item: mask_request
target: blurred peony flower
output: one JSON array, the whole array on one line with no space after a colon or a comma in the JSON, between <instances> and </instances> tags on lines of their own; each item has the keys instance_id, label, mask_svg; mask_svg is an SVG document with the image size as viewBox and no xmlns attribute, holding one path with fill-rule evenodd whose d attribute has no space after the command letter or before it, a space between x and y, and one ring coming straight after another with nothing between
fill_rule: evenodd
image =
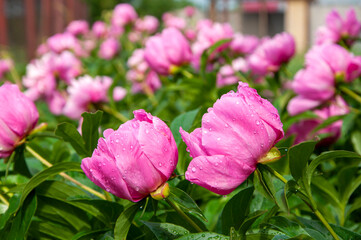
<instances>
[{"instance_id":1,"label":"blurred peony flower","mask_svg":"<svg viewBox=\"0 0 361 240\"><path fill-rule=\"evenodd\" d=\"M216 80L217 87L220 87L237 83L240 79L236 76L235 72L241 72L246 73L249 69L248 70L248 65L245 59L241 57L237 58L232 61L232 65L226 65L222 66L217 74L217 82Z\"/></svg>"},{"instance_id":2,"label":"blurred peony flower","mask_svg":"<svg viewBox=\"0 0 361 240\"><path fill-rule=\"evenodd\" d=\"M239 33L236 33L230 45L230 49L234 52L236 53L245 55L250 54L256 49L259 43L259 39L255 36L247 35L243 35Z\"/></svg>"},{"instance_id":3,"label":"blurred peony flower","mask_svg":"<svg viewBox=\"0 0 361 240\"><path fill-rule=\"evenodd\" d=\"M113 38L107 38L100 46L100 48L98 53L100 58L106 59L108 60L113 58L119 51L120 49L120 45L117 39Z\"/></svg>"},{"instance_id":4,"label":"blurred peony flower","mask_svg":"<svg viewBox=\"0 0 361 240\"><path fill-rule=\"evenodd\" d=\"M189 43L180 31L175 28L168 28L164 29L160 35L152 36L147 40L144 55L146 61L152 70L162 75L172 74L174 68L178 67L191 61L192 55Z\"/></svg>"},{"instance_id":5,"label":"blurred peony flower","mask_svg":"<svg viewBox=\"0 0 361 240\"><path fill-rule=\"evenodd\" d=\"M294 39L289 33L283 32L284 33L276 34L272 39L265 39L249 57L248 60L249 66L253 73L260 76L264 76L269 73L278 71L282 64L287 63L293 56L295 52L295 43Z\"/></svg>"},{"instance_id":6,"label":"blurred peony flower","mask_svg":"<svg viewBox=\"0 0 361 240\"><path fill-rule=\"evenodd\" d=\"M184 30L186 26L186 23L185 19L181 18L182 17L177 17L173 15L170 13L165 13L164 15L163 13L162 19L166 28L175 28L180 30Z\"/></svg>"},{"instance_id":7,"label":"blurred peony flower","mask_svg":"<svg viewBox=\"0 0 361 240\"><path fill-rule=\"evenodd\" d=\"M93 110L97 108L94 105L103 103L108 102L108 91L113 82L111 78L105 76L101 77L100 76L93 78L90 76L86 75L72 80L70 85L67 89L69 96L64 107L63 111L64 115L74 119L80 119L82 112ZM116 98L118 101L125 97L126 93L125 89L119 87L115 88Z\"/></svg>"},{"instance_id":8,"label":"blurred peony flower","mask_svg":"<svg viewBox=\"0 0 361 240\"><path fill-rule=\"evenodd\" d=\"M350 82L361 75L361 57L356 57L340 46L335 44L324 44L322 45L316 45L307 53L305 62L306 68L299 71L295 76L292 86L293 90L299 95L289 101L288 107L288 111L291 115L295 115L319 106L324 103L333 98L336 92L336 84L339 82Z\"/></svg>"},{"instance_id":9,"label":"blurred peony flower","mask_svg":"<svg viewBox=\"0 0 361 240\"><path fill-rule=\"evenodd\" d=\"M135 28L136 30L141 32L145 32L149 34L155 33L159 25L159 22L157 18L153 16L151 16L147 15L149 16L145 16L141 19L137 19L135 23Z\"/></svg>"},{"instance_id":10,"label":"blurred peony flower","mask_svg":"<svg viewBox=\"0 0 361 240\"><path fill-rule=\"evenodd\" d=\"M111 19L112 26L119 27L123 27L128 24L132 23L134 21L138 18L138 16L135 10L132 5L125 3L121 4L118 4L114 9Z\"/></svg>"},{"instance_id":11,"label":"blurred peony flower","mask_svg":"<svg viewBox=\"0 0 361 240\"><path fill-rule=\"evenodd\" d=\"M255 89L249 88L247 83L240 83L237 92L232 91L224 95L203 115L201 128L197 128L190 134L181 129L180 132L182 137L188 148L190 155L193 159L189 165L185 175L186 179L205 188L218 194L226 195L230 193L244 181L256 168L257 163L262 162L265 157L279 140L283 138L284 134L281 121L277 111L272 104L258 95Z\"/></svg>"},{"instance_id":12,"label":"blurred peony flower","mask_svg":"<svg viewBox=\"0 0 361 240\"><path fill-rule=\"evenodd\" d=\"M305 141L314 139L317 135L322 134L326 134L330 135L321 140L319 144L324 145L329 145L335 142L339 137L341 133L342 121L343 120L339 120L322 129L321 129L316 132L312 132L315 128L329 118L335 116L343 115L348 113L349 111L348 105L346 103L340 96L336 96L336 98L330 101L330 105L324 107L313 111L318 117L314 119L305 119L292 125L287 132L288 136L292 135L296 136L294 143L295 144Z\"/></svg>"},{"instance_id":13,"label":"blurred peony flower","mask_svg":"<svg viewBox=\"0 0 361 240\"><path fill-rule=\"evenodd\" d=\"M0 88L0 99L1 97L0 106L1 111L0 120L0 158L4 158L10 156L14 150L34 128L36 126L39 116L39 114L34 103L21 92L18 87L14 84L4 83Z\"/></svg>"},{"instance_id":14,"label":"blurred peony flower","mask_svg":"<svg viewBox=\"0 0 361 240\"><path fill-rule=\"evenodd\" d=\"M100 187L113 194L121 198L136 202L146 197L151 193L155 191L167 181L175 169L178 159L178 153L176 144L171 132L167 125L161 120L142 110L136 110L134 113L134 119L123 124L116 130L108 129L104 131L104 138L100 138L98 142L98 147L94 151L91 157L82 160L81 167L90 180Z\"/></svg>"},{"instance_id":15,"label":"blurred peony flower","mask_svg":"<svg viewBox=\"0 0 361 240\"><path fill-rule=\"evenodd\" d=\"M2 79L6 73L10 71L14 66L14 64L12 60L10 59L0 59L0 79Z\"/></svg>"},{"instance_id":16,"label":"blurred peony flower","mask_svg":"<svg viewBox=\"0 0 361 240\"><path fill-rule=\"evenodd\" d=\"M194 16L195 12L196 12L196 8L192 6L186 6L184 9L184 11L187 17L191 17Z\"/></svg>"},{"instance_id":17,"label":"blurred peony flower","mask_svg":"<svg viewBox=\"0 0 361 240\"><path fill-rule=\"evenodd\" d=\"M49 50L59 54L60 53L67 50L75 53L75 55L79 56L83 56L84 52L79 41L76 37L71 34L67 32L63 33L59 33L52 36L48 38L47 42L47 46Z\"/></svg>"},{"instance_id":18,"label":"blurred peony flower","mask_svg":"<svg viewBox=\"0 0 361 240\"><path fill-rule=\"evenodd\" d=\"M99 39L100 38L104 38L107 34L108 31L106 23L102 21L98 21L94 22L94 23L92 27L92 32L95 36L95 37Z\"/></svg>"},{"instance_id":19,"label":"blurred peony flower","mask_svg":"<svg viewBox=\"0 0 361 240\"><path fill-rule=\"evenodd\" d=\"M71 22L70 22L66 29L66 32L70 33L75 36L82 35L84 35L88 33L89 31L89 25L87 21L85 20L76 20Z\"/></svg>"},{"instance_id":20,"label":"blurred peony flower","mask_svg":"<svg viewBox=\"0 0 361 240\"><path fill-rule=\"evenodd\" d=\"M357 20L356 13L354 9L350 9L346 14L345 19L342 19L338 12L336 10L332 10L326 17L326 26L319 27L316 33L316 44L333 43L337 43L341 40L345 40L345 44L351 46L354 41L352 38L360 36L361 26L361 22Z\"/></svg>"}]
</instances>

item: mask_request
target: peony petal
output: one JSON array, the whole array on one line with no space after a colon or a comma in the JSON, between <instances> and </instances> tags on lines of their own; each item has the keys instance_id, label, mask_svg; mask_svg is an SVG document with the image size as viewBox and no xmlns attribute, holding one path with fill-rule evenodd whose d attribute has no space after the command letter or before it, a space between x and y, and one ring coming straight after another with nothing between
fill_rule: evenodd
<instances>
[{"instance_id":1,"label":"peony petal","mask_svg":"<svg viewBox=\"0 0 361 240\"><path fill-rule=\"evenodd\" d=\"M246 164L247 160L245 161L237 160L229 156L219 155L214 155L212 156L200 156L193 159L188 167L185 175L186 179L192 182L218 194L225 195L230 193L249 177L249 175L256 169L256 165L250 166Z\"/></svg>"}]
</instances>

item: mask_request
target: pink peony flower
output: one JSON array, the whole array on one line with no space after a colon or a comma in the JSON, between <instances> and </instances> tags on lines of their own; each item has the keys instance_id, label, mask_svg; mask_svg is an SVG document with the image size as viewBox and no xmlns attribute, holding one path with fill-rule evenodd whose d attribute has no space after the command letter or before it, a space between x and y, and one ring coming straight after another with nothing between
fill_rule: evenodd
<instances>
[{"instance_id":1,"label":"pink peony flower","mask_svg":"<svg viewBox=\"0 0 361 240\"><path fill-rule=\"evenodd\" d=\"M84 35L88 33L89 31L89 25L87 21L83 20L76 20L71 22L70 22L66 29L66 32L70 33L75 36L82 35Z\"/></svg>"},{"instance_id":2,"label":"pink peony flower","mask_svg":"<svg viewBox=\"0 0 361 240\"><path fill-rule=\"evenodd\" d=\"M119 51L120 49L120 45L117 39L113 38L107 38L100 46L100 48L98 53L99 57L103 58L108 60L113 58Z\"/></svg>"},{"instance_id":3,"label":"pink peony flower","mask_svg":"<svg viewBox=\"0 0 361 240\"><path fill-rule=\"evenodd\" d=\"M113 194L121 198L136 202L146 197L156 190L168 180L175 169L178 159L178 153L176 144L171 132L167 125L161 120L142 110L136 110L134 113L134 119L123 124L116 130L108 129L104 131L104 138L100 138L98 142L98 147L94 151L91 157L86 158L82 160L81 167L90 180L100 187Z\"/></svg>"},{"instance_id":4,"label":"pink peony flower","mask_svg":"<svg viewBox=\"0 0 361 240\"><path fill-rule=\"evenodd\" d=\"M97 38L104 38L107 34L108 31L106 23L102 21L97 21L93 24L92 28L92 32L95 36Z\"/></svg>"},{"instance_id":5,"label":"pink peony flower","mask_svg":"<svg viewBox=\"0 0 361 240\"><path fill-rule=\"evenodd\" d=\"M0 59L0 79L2 79L7 72L9 72L14 65L13 61L10 59Z\"/></svg>"},{"instance_id":6,"label":"pink peony flower","mask_svg":"<svg viewBox=\"0 0 361 240\"><path fill-rule=\"evenodd\" d=\"M147 40L144 55L144 57L151 69L162 75L167 75L172 73L172 68L177 67L190 62L192 55L189 43L179 30L175 28L168 28L164 29L160 35L152 36Z\"/></svg>"},{"instance_id":7,"label":"pink peony flower","mask_svg":"<svg viewBox=\"0 0 361 240\"><path fill-rule=\"evenodd\" d=\"M236 33L230 45L230 49L234 52L240 54L245 54L243 55L250 54L257 48L257 47L259 43L259 39L255 36L247 35L243 35L239 33Z\"/></svg>"},{"instance_id":8,"label":"pink peony flower","mask_svg":"<svg viewBox=\"0 0 361 240\"><path fill-rule=\"evenodd\" d=\"M278 71L281 65L288 62L291 59L295 52L295 42L293 37L289 33L283 32L285 33L276 34L273 38L264 40L253 53L254 54L250 55L248 60L250 68L252 72L260 76L264 76L268 73Z\"/></svg>"},{"instance_id":9,"label":"pink peony flower","mask_svg":"<svg viewBox=\"0 0 361 240\"><path fill-rule=\"evenodd\" d=\"M248 67L247 63L244 58L240 57L240 58L235 59L232 61L232 65L226 65L222 66L217 74L217 79L216 83L217 87L220 87L237 83L240 80L238 76L236 76L235 72L246 72L248 71Z\"/></svg>"},{"instance_id":10,"label":"pink peony flower","mask_svg":"<svg viewBox=\"0 0 361 240\"><path fill-rule=\"evenodd\" d=\"M307 53L305 62L306 68L299 71L295 76L292 86L293 90L299 95L289 101L288 107L288 111L291 115L295 115L319 106L333 98L336 92L336 84L338 81L345 82L350 82L361 75L361 57L356 57L340 46L335 44L324 44L322 45L316 45Z\"/></svg>"},{"instance_id":11,"label":"pink peony flower","mask_svg":"<svg viewBox=\"0 0 361 240\"><path fill-rule=\"evenodd\" d=\"M47 43L47 47L48 47L50 51L52 51L56 53L60 53L67 50L72 51L78 56L83 56L84 52L79 41L76 37L71 34L67 32L63 33L59 33L52 36L48 38Z\"/></svg>"},{"instance_id":12,"label":"pink peony flower","mask_svg":"<svg viewBox=\"0 0 361 240\"><path fill-rule=\"evenodd\" d=\"M186 22L185 19L181 18L182 17L177 17L169 13L165 13L164 15L163 13L162 19L166 28L175 28L180 30L184 30L186 26Z\"/></svg>"},{"instance_id":13,"label":"pink peony flower","mask_svg":"<svg viewBox=\"0 0 361 240\"><path fill-rule=\"evenodd\" d=\"M0 120L0 158L4 158L10 156L13 151L32 130L33 130L37 123L39 116L39 114L34 103L21 92L18 87L14 84L4 83L0 88L0 99L1 97L0 106L1 111Z\"/></svg>"},{"instance_id":14,"label":"pink peony flower","mask_svg":"<svg viewBox=\"0 0 361 240\"><path fill-rule=\"evenodd\" d=\"M336 43L343 39L346 40L345 43L350 46L354 41L351 39L354 37L358 37L360 33L361 29L361 22L357 20L356 14L354 9L350 9L346 14L345 19L342 19L338 12L336 10L332 10L326 17L326 26L322 26L317 30L316 37L316 44L332 43Z\"/></svg>"},{"instance_id":15,"label":"pink peony flower","mask_svg":"<svg viewBox=\"0 0 361 240\"><path fill-rule=\"evenodd\" d=\"M150 15L146 16L142 19L137 19L135 23L135 28L136 30L141 32L145 32L149 34L155 33L159 25L159 22L157 18L153 16L148 16Z\"/></svg>"},{"instance_id":16,"label":"pink peony flower","mask_svg":"<svg viewBox=\"0 0 361 240\"><path fill-rule=\"evenodd\" d=\"M123 27L128 24L132 23L134 21L138 18L138 16L134 8L129 4L124 3L122 4L118 4L114 9L111 19L112 26L119 27Z\"/></svg>"},{"instance_id":17,"label":"pink peony flower","mask_svg":"<svg viewBox=\"0 0 361 240\"><path fill-rule=\"evenodd\" d=\"M99 104L103 103L108 102L108 91L113 82L111 78L105 76L100 78L100 76L93 78L87 75L80 77L76 80L72 80L70 85L67 89L69 96L63 110L64 115L74 119L79 119L83 112L92 110L91 108L91 104ZM125 89L116 89L116 97L118 101L125 96ZM119 90L123 92L119 96Z\"/></svg>"},{"instance_id":18,"label":"pink peony flower","mask_svg":"<svg viewBox=\"0 0 361 240\"><path fill-rule=\"evenodd\" d=\"M325 107L312 111L319 117L314 119L306 119L292 125L287 132L288 136L292 135L296 136L294 143L295 144L305 141L314 139L317 135L322 134L326 134L331 135L321 141L320 144L327 145L334 143L339 137L341 133L342 124L342 120L338 120L325 128L321 129L316 132L313 132L314 129L324 121L331 117L341 115L347 114L349 111L347 104L340 96L338 96L329 103L331 104Z\"/></svg>"},{"instance_id":19,"label":"pink peony flower","mask_svg":"<svg viewBox=\"0 0 361 240\"><path fill-rule=\"evenodd\" d=\"M193 159L189 165L185 175L186 179L209 190L222 195L228 194L241 184L256 168L257 163L265 156L284 135L280 118L277 111L272 104L258 95L255 89L249 88L247 83L240 83L237 92L232 91L224 95L203 115L201 128L197 128L190 134L181 129L180 131L182 138L186 144Z\"/></svg>"},{"instance_id":20,"label":"pink peony flower","mask_svg":"<svg viewBox=\"0 0 361 240\"><path fill-rule=\"evenodd\" d=\"M194 16L194 15L196 11L195 7L191 6L186 6L184 9L184 11L187 17L190 17Z\"/></svg>"}]
</instances>

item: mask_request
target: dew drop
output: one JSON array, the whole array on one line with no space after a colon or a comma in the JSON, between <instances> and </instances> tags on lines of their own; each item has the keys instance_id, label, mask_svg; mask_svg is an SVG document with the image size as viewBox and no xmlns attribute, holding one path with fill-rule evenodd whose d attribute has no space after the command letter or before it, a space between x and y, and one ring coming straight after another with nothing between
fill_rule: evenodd
<instances>
[{"instance_id":1,"label":"dew drop","mask_svg":"<svg viewBox=\"0 0 361 240\"><path fill-rule=\"evenodd\" d=\"M220 141L222 139L219 137L218 136L217 141Z\"/></svg>"},{"instance_id":2,"label":"dew drop","mask_svg":"<svg viewBox=\"0 0 361 240\"><path fill-rule=\"evenodd\" d=\"M137 186L135 190L138 192L140 190L139 186L138 188Z\"/></svg>"},{"instance_id":3,"label":"dew drop","mask_svg":"<svg viewBox=\"0 0 361 240\"><path fill-rule=\"evenodd\" d=\"M207 130L203 130L203 133L206 134L209 132Z\"/></svg>"},{"instance_id":4,"label":"dew drop","mask_svg":"<svg viewBox=\"0 0 361 240\"><path fill-rule=\"evenodd\" d=\"M127 149L123 148L122 150L125 151Z\"/></svg>"},{"instance_id":5,"label":"dew drop","mask_svg":"<svg viewBox=\"0 0 361 240\"><path fill-rule=\"evenodd\" d=\"M201 166L198 168L201 170L204 168Z\"/></svg>"},{"instance_id":6,"label":"dew drop","mask_svg":"<svg viewBox=\"0 0 361 240\"><path fill-rule=\"evenodd\" d=\"M93 172L93 169L90 169L90 172Z\"/></svg>"},{"instance_id":7,"label":"dew drop","mask_svg":"<svg viewBox=\"0 0 361 240\"><path fill-rule=\"evenodd\" d=\"M227 128L230 126L226 123L225 126Z\"/></svg>"},{"instance_id":8,"label":"dew drop","mask_svg":"<svg viewBox=\"0 0 361 240\"><path fill-rule=\"evenodd\" d=\"M212 128L209 128L209 131L212 131Z\"/></svg>"},{"instance_id":9,"label":"dew drop","mask_svg":"<svg viewBox=\"0 0 361 240\"><path fill-rule=\"evenodd\" d=\"M232 121L236 121L235 117L234 119L233 117Z\"/></svg>"},{"instance_id":10,"label":"dew drop","mask_svg":"<svg viewBox=\"0 0 361 240\"><path fill-rule=\"evenodd\" d=\"M133 146L131 144L130 149L133 149Z\"/></svg>"},{"instance_id":11,"label":"dew drop","mask_svg":"<svg viewBox=\"0 0 361 240\"><path fill-rule=\"evenodd\" d=\"M237 101L236 103L238 106L239 102L239 101Z\"/></svg>"},{"instance_id":12,"label":"dew drop","mask_svg":"<svg viewBox=\"0 0 361 240\"><path fill-rule=\"evenodd\" d=\"M145 131L148 135L149 131L147 128Z\"/></svg>"},{"instance_id":13,"label":"dew drop","mask_svg":"<svg viewBox=\"0 0 361 240\"><path fill-rule=\"evenodd\" d=\"M119 141L119 139L116 139L115 142L118 143Z\"/></svg>"},{"instance_id":14,"label":"dew drop","mask_svg":"<svg viewBox=\"0 0 361 240\"><path fill-rule=\"evenodd\" d=\"M159 165L160 168L162 165L162 163L157 164Z\"/></svg>"},{"instance_id":15,"label":"dew drop","mask_svg":"<svg viewBox=\"0 0 361 240\"><path fill-rule=\"evenodd\" d=\"M260 121L258 119L256 122L256 125L260 125Z\"/></svg>"},{"instance_id":16,"label":"dew drop","mask_svg":"<svg viewBox=\"0 0 361 240\"><path fill-rule=\"evenodd\" d=\"M195 167L191 167L193 168L191 169L193 173L196 172L196 168Z\"/></svg>"}]
</instances>

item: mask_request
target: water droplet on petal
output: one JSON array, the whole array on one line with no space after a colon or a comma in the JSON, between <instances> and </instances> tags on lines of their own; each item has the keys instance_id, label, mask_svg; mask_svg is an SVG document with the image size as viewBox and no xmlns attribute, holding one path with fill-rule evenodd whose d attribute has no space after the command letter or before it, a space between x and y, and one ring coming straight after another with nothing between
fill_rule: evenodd
<instances>
[{"instance_id":1,"label":"water droplet on petal","mask_svg":"<svg viewBox=\"0 0 361 240\"><path fill-rule=\"evenodd\" d=\"M147 128L145 131L148 135L149 131Z\"/></svg>"},{"instance_id":2,"label":"water droplet on petal","mask_svg":"<svg viewBox=\"0 0 361 240\"><path fill-rule=\"evenodd\" d=\"M93 169L88 170L91 172L93 172Z\"/></svg>"},{"instance_id":3,"label":"water droplet on petal","mask_svg":"<svg viewBox=\"0 0 361 240\"><path fill-rule=\"evenodd\" d=\"M193 173L196 172L196 168L195 167L191 167L193 168L191 169Z\"/></svg>"},{"instance_id":4,"label":"water droplet on petal","mask_svg":"<svg viewBox=\"0 0 361 240\"><path fill-rule=\"evenodd\" d=\"M157 164L159 165L160 168L162 165L162 163Z\"/></svg>"},{"instance_id":5,"label":"water droplet on petal","mask_svg":"<svg viewBox=\"0 0 361 240\"><path fill-rule=\"evenodd\" d=\"M116 139L115 142L118 143L119 141L119 139Z\"/></svg>"},{"instance_id":6,"label":"water droplet on petal","mask_svg":"<svg viewBox=\"0 0 361 240\"><path fill-rule=\"evenodd\" d=\"M260 125L260 121L258 120L256 120L256 125Z\"/></svg>"},{"instance_id":7,"label":"water droplet on petal","mask_svg":"<svg viewBox=\"0 0 361 240\"><path fill-rule=\"evenodd\" d=\"M217 141L220 141L222 139L219 137L218 136Z\"/></svg>"},{"instance_id":8,"label":"water droplet on petal","mask_svg":"<svg viewBox=\"0 0 361 240\"><path fill-rule=\"evenodd\" d=\"M122 150L125 151L127 149L123 148Z\"/></svg>"},{"instance_id":9,"label":"water droplet on petal","mask_svg":"<svg viewBox=\"0 0 361 240\"><path fill-rule=\"evenodd\" d=\"M226 123L225 126L227 128L230 126Z\"/></svg>"}]
</instances>

